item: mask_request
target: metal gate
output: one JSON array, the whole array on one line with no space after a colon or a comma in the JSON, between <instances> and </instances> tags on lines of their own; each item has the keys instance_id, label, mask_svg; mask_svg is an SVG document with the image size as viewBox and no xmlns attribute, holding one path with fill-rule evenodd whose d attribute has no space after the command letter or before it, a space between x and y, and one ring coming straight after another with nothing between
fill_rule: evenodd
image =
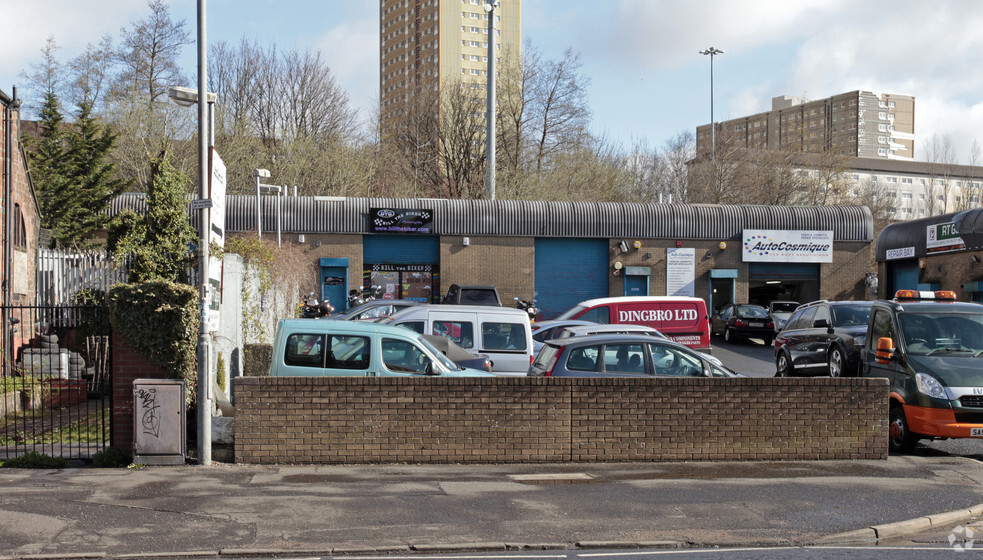
<instances>
[{"instance_id":1,"label":"metal gate","mask_svg":"<svg viewBox=\"0 0 983 560\"><path fill-rule=\"evenodd\" d=\"M111 446L112 390L111 335L107 309L103 306L0 306L4 326L0 391L0 460L13 458L32 451L66 459L87 459Z\"/></svg>"}]
</instances>

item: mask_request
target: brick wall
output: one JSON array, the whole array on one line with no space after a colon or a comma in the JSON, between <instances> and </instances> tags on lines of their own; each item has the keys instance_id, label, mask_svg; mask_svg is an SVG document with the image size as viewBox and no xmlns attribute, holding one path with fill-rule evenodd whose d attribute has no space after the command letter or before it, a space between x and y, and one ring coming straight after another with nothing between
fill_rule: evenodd
<instances>
[{"instance_id":1,"label":"brick wall","mask_svg":"<svg viewBox=\"0 0 983 560\"><path fill-rule=\"evenodd\" d=\"M149 363L147 359L134 350L114 331L112 337L113 397L112 426L112 445L121 449L132 451L134 443L133 381L137 379L169 379L174 378L159 367Z\"/></svg>"},{"instance_id":2,"label":"brick wall","mask_svg":"<svg viewBox=\"0 0 983 560\"><path fill-rule=\"evenodd\" d=\"M705 379L443 378L252 377L235 379L236 408L235 461L260 464L319 463L467 463L534 462L753 460L822 460L883 459L887 458L888 386L886 379L773 378Z\"/></svg>"}]
</instances>

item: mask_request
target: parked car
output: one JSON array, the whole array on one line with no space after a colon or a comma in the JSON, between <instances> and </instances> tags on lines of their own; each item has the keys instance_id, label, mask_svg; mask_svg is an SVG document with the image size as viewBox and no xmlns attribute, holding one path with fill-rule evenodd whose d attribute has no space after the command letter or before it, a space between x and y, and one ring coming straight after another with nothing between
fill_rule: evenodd
<instances>
[{"instance_id":1,"label":"parked car","mask_svg":"<svg viewBox=\"0 0 983 560\"><path fill-rule=\"evenodd\" d=\"M872 305L872 301L831 301L822 300L801 305L792 315L781 332L776 336L774 346L776 365L776 377L787 377L800 374L813 375L826 373L831 377L857 374L860 361L860 354L865 342L868 321Z\"/></svg>"},{"instance_id":2,"label":"parked car","mask_svg":"<svg viewBox=\"0 0 983 560\"><path fill-rule=\"evenodd\" d=\"M494 286L480 285L465 285L451 284L447 292L440 302L444 304L458 305L503 306L496 288Z\"/></svg>"},{"instance_id":3,"label":"parked car","mask_svg":"<svg viewBox=\"0 0 983 560\"><path fill-rule=\"evenodd\" d=\"M607 324L638 324L655 328L674 341L703 352L710 353L710 325L705 301L701 298L676 296L627 296L600 298L584 301L560 315L557 319L578 319Z\"/></svg>"},{"instance_id":4,"label":"parked car","mask_svg":"<svg viewBox=\"0 0 983 560\"><path fill-rule=\"evenodd\" d=\"M890 382L889 443L891 452L909 452L920 439L951 438L983 438L983 390L983 369L979 364L983 349L983 307L976 303L957 302L955 291L924 292L900 289L893 300L879 300L873 303L861 361L861 376L888 378Z\"/></svg>"},{"instance_id":5,"label":"parked car","mask_svg":"<svg viewBox=\"0 0 983 560\"><path fill-rule=\"evenodd\" d=\"M347 312L331 315L326 318L336 320L364 320L377 319L391 316L395 313L409 307L420 305L419 302L407 300L389 300L381 299L369 301L351 308Z\"/></svg>"},{"instance_id":6,"label":"parked car","mask_svg":"<svg viewBox=\"0 0 983 560\"><path fill-rule=\"evenodd\" d=\"M721 336L728 342L735 342L739 340L751 338L759 338L763 340L766 346L771 345L775 335L774 323L766 309L762 306L750 304L738 304L728 303L722 307L718 313L711 318L711 327L713 334Z\"/></svg>"},{"instance_id":7,"label":"parked car","mask_svg":"<svg viewBox=\"0 0 983 560\"><path fill-rule=\"evenodd\" d=\"M599 334L643 334L669 340L668 338L656 329L642 325L623 324L619 325L603 324L589 324L591 325L569 326L558 329L556 335L552 338L565 338L575 336L585 336Z\"/></svg>"},{"instance_id":8,"label":"parked car","mask_svg":"<svg viewBox=\"0 0 983 560\"><path fill-rule=\"evenodd\" d=\"M771 301L768 305L768 311L774 323L776 333L782 329L790 316L800 304L794 301Z\"/></svg>"},{"instance_id":9,"label":"parked car","mask_svg":"<svg viewBox=\"0 0 983 560\"><path fill-rule=\"evenodd\" d=\"M600 334L547 340L528 371L530 376L611 377L635 377L656 376L679 377L737 377L735 373L711 360L704 354L672 341L643 334Z\"/></svg>"},{"instance_id":10,"label":"parked car","mask_svg":"<svg viewBox=\"0 0 983 560\"><path fill-rule=\"evenodd\" d=\"M550 320L537 322L532 325L532 335L534 343L534 355L542 348L544 342L553 338L563 328L570 326L596 325L599 324L590 321L571 319L564 319L562 320Z\"/></svg>"},{"instance_id":11,"label":"parked car","mask_svg":"<svg viewBox=\"0 0 983 560\"><path fill-rule=\"evenodd\" d=\"M461 347L448 338L440 335L423 334L422 337L446 356L460 366L466 368L486 371L491 373L491 362L488 355L473 353Z\"/></svg>"},{"instance_id":12,"label":"parked car","mask_svg":"<svg viewBox=\"0 0 983 560\"><path fill-rule=\"evenodd\" d=\"M437 334L449 338L467 350L488 355L491 361L492 371L499 375L525 376L533 357L533 345L530 322L526 313L520 309L506 307L459 305L421 305L405 309L381 322L403 327L422 334Z\"/></svg>"},{"instance_id":13,"label":"parked car","mask_svg":"<svg viewBox=\"0 0 983 560\"><path fill-rule=\"evenodd\" d=\"M449 359L419 334L402 328L361 321L314 321L303 319L287 319L279 322L274 340L269 376L434 376L455 377L492 375L484 371L462 368Z\"/></svg>"}]
</instances>

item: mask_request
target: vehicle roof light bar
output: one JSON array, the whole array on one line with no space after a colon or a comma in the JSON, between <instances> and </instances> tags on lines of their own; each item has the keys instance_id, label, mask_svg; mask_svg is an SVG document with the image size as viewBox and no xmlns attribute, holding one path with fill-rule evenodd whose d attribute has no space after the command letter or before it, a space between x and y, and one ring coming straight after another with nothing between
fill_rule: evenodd
<instances>
[{"instance_id":1,"label":"vehicle roof light bar","mask_svg":"<svg viewBox=\"0 0 983 560\"><path fill-rule=\"evenodd\" d=\"M896 291L895 298L896 301L917 301L921 300L936 301L956 301L956 296L955 292L951 290L927 291L922 291L906 289Z\"/></svg>"}]
</instances>

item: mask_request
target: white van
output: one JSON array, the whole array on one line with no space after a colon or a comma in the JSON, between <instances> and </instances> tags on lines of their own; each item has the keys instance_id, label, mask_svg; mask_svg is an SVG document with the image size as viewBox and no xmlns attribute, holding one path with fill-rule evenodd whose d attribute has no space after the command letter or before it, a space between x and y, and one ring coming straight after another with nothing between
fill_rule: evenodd
<instances>
[{"instance_id":1,"label":"white van","mask_svg":"<svg viewBox=\"0 0 983 560\"><path fill-rule=\"evenodd\" d=\"M526 376L533 357L533 342L528 314L522 309L492 306L442 305L422 305L405 309L380 322L407 328L422 334L438 334L448 338L469 351L488 355L491 361L491 371L497 375L508 376Z\"/></svg>"}]
</instances>

